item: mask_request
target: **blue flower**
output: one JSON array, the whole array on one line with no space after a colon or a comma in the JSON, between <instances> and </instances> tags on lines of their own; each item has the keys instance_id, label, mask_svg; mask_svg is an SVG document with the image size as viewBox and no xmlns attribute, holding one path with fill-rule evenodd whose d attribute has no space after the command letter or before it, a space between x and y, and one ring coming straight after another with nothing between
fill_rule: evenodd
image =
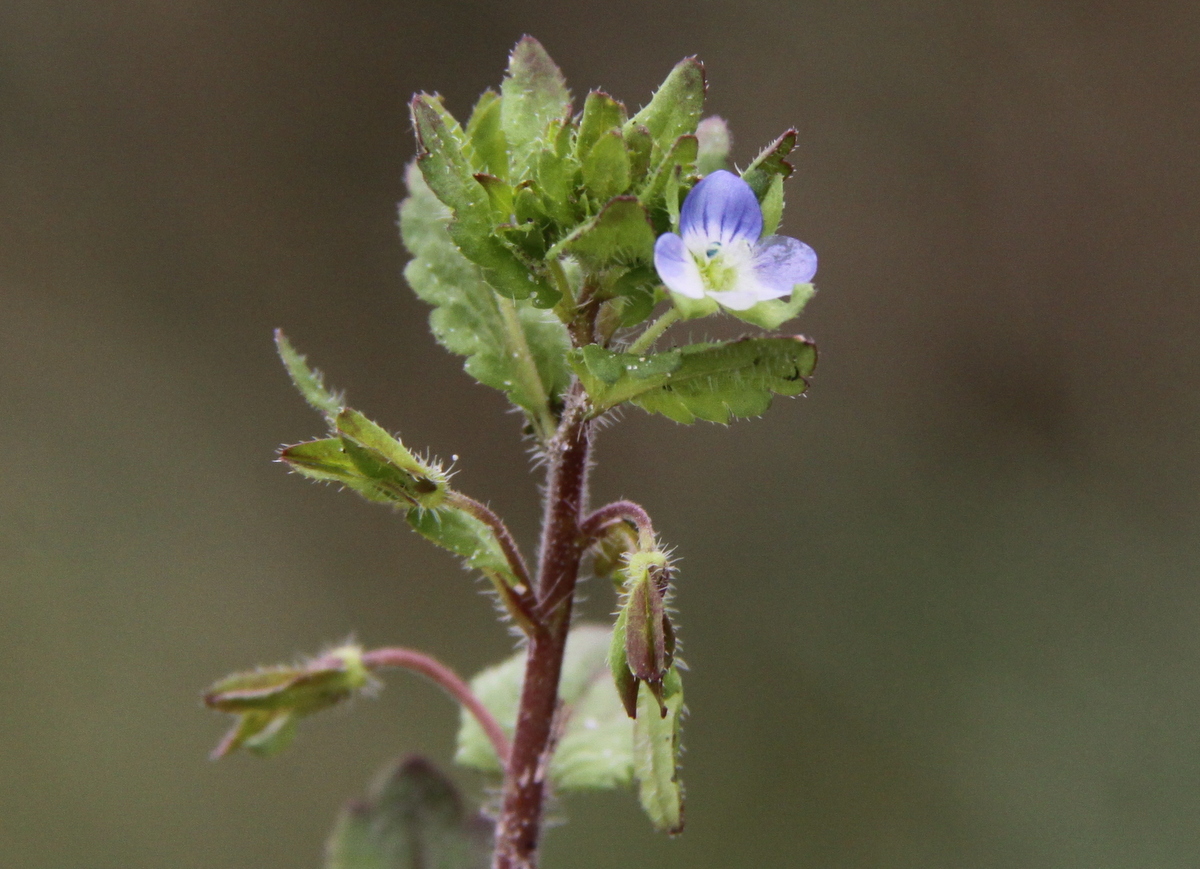
<instances>
[{"instance_id":1,"label":"blue flower","mask_svg":"<svg viewBox=\"0 0 1200 869\"><path fill-rule=\"evenodd\" d=\"M671 292L695 300L709 298L732 311L745 311L765 301L790 295L796 285L809 283L817 269L817 255L810 246L796 239L777 235L760 238L764 226L761 207L749 184L729 171L717 170L705 177L687 195L680 213L680 236L669 232L658 237L655 247L655 266L662 281Z\"/></svg>"}]
</instances>

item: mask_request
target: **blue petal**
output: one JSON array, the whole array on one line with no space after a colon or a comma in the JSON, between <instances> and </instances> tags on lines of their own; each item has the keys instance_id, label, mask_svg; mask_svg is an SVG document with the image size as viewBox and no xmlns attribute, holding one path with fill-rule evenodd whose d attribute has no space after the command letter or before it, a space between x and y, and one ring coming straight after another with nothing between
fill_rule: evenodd
<instances>
[{"instance_id":1,"label":"blue petal","mask_svg":"<svg viewBox=\"0 0 1200 869\"><path fill-rule=\"evenodd\" d=\"M753 270L759 282L772 290L779 296L790 294L794 285L808 283L817 271L817 255L810 246L796 239L783 236L768 236L756 246L752 263Z\"/></svg>"},{"instance_id":2,"label":"blue petal","mask_svg":"<svg viewBox=\"0 0 1200 869\"><path fill-rule=\"evenodd\" d=\"M704 178L687 195L680 213L680 229L688 247L698 254L712 254L708 247L717 244L725 246L737 240L757 242L762 232L763 222L761 207L750 185L737 176L725 170L717 170Z\"/></svg>"},{"instance_id":3,"label":"blue petal","mask_svg":"<svg viewBox=\"0 0 1200 869\"><path fill-rule=\"evenodd\" d=\"M670 233L665 233L658 238L655 245L655 267L664 284L673 292L695 299L703 298L705 291L703 279L696 263L680 236Z\"/></svg>"}]
</instances>

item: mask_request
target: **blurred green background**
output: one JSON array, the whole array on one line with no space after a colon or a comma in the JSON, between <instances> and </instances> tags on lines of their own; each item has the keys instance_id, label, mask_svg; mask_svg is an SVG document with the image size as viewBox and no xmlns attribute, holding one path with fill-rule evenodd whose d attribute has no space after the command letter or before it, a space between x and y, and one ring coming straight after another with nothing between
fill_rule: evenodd
<instances>
[{"instance_id":1,"label":"blurred green background","mask_svg":"<svg viewBox=\"0 0 1200 869\"><path fill-rule=\"evenodd\" d=\"M508 49L524 31L538 36L563 67L577 95L599 85L636 107L682 55L698 54L709 66L710 110L730 120L741 165L791 123L802 139L784 227L820 252L819 294L798 326L818 339L823 354L811 395L731 428L683 427L633 411L601 437L594 499L639 499L682 556L678 601L688 663L688 831L676 842L654 836L629 794L572 797L556 808L571 823L548 834L545 867L1006 867L1194 867L1200 864L1200 587L1197 583L1200 167L1200 20L1194 3L970 2L423 3L5 2L0 8L0 688L0 865L33 869L315 867L335 810L392 757L417 750L448 766L457 713L433 687L397 673L379 698L307 721L293 750L276 759L205 760L227 722L199 707L199 690L228 670L282 660L347 637L426 648L468 673L510 651L477 584L385 510L296 478L271 462L274 447L320 433L274 357L269 331L279 325L370 415L443 456L460 455L458 485L501 510L530 547L539 506L517 420L430 340L423 310L399 277L405 258L393 225L403 166L413 153L404 101L415 89L439 90L459 115L501 76ZM592 585L584 613L607 615L611 592Z\"/></svg>"}]
</instances>

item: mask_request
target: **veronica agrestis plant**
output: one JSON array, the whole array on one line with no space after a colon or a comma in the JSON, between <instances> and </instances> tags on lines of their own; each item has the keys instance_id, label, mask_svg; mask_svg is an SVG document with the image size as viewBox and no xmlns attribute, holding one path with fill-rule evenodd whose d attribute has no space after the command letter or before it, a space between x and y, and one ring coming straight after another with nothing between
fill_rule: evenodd
<instances>
[{"instance_id":1,"label":"veronica agrestis plant","mask_svg":"<svg viewBox=\"0 0 1200 869\"><path fill-rule=\"evenodd\" d=\"M236 719L214 756L242 748L269 755L289 743L299 719L376 686L378 671L394 666L418 672L442 687L464 710L455 761L490 778L500 795L481 817L468 813L449 782L424 760L395 766L373 786L368 800L347 807L329 840L326 866L335 869L422 867L535 867L545 807L550 796L574 790L633 786L654 826L671 834L683 828L683 792L678 773L684 689L672 610L675 570L646 510L627 500L592 509L586 501L589 454L598 419L628 403L684 424L760 415L777 395L801 395L816 362L815 346L802 336L770 334L653 349L673 322L725 312L770 332L797 315L812 293L816 254L797 239L777 235L795 130L786 132L738 175L728 170L729 134L721 119L703 119L704 69L693 57L678 63L646 107L633 114L606 93L592 90L576 113L561 73L539 43L527 36L516 45L499 92L486 91L462 126L434 95L419 94L410 102L418 153L406 176L409 194L401 205L400 233L412 257L404 275L418 296L430 305L433 336L481 383L502 390L519 410L547 471L542 535L533 570L496 512L453 487L438 461L417 456L389 431L346 404L280 333L279 353L298 390L326 421L325 435L282 449L279 459L300 475L336 484L398 511L413 530L484 576L522 641L516 655L465 682L434 658L411 649L344 646L295 665L235 674L212 685L205 702ZM571 618L577 585L586 574L611 580L618 598L615 625L576 625Z\"/></svg>"}]
</instances>

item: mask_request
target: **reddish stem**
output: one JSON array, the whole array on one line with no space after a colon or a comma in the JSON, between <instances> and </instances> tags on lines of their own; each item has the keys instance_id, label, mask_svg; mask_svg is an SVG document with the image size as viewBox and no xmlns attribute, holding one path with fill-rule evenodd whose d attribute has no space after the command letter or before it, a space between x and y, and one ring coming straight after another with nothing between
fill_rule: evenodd
<instances>
[{"instance_id":1,"label":"reddish stem","mask_svg":"<svg viewBox=\"0 0 1200 869\"><path fill-rule=\"evenodd\" d=\"M440 686L475 718L491 742L502 766L508 762L510 751L509 740L501 727L491 713L473 693L469 687L453 670L427 654L404 648L393 647L373 650L364 653L362 659L366 668L394 667L407 669L422 674Z\"/></svg>"},{"instance_id":2,"label":"reddish stem","mask_svg":"<svg viewBox=\"0 0 1200 869\"><path fill-rule=\"evenodd\" d=\"M625 521L631 523L638 531L639 545L645 548L654 547L654 532L650 516L640 505L628 500L621 500L609 504L596 510L582 521L581 530L590 542L599 539L607 528L617 522Z\"/></svg>"}]
</instances>

